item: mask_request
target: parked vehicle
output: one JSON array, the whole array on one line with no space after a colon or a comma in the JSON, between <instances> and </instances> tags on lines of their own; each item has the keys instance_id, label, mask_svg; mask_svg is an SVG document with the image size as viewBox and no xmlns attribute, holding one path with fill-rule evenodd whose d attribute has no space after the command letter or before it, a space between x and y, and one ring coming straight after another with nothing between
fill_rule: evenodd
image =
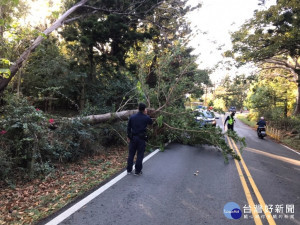
<instances>
[{"instance_id":1,"label":"parked vehicle","mask_svg":"<svg viewBox=\"0 0 300 225\"><path fill-rule=\"evenodd\" d=\"M266 136L266 131L265 127L258 127L257 132L258 137L262 139Z\"/></svg>"},{"instance_id":2,"label":"parked vehicle","mask_svg":"<svg viewBox=\"0 0 300 225\"><path fill-rule=\"evenodd\" d=\"M231 106L229 109L229 112L233 112L236 113L236 107L235 106Z\"/></svg>"},{"instance_id":3,"label":"parked vehicle","mask_svg":"<svg viewBox=\"0 0 300 225\"><path fill-rule=\"evenodd\" d=\"M197 122L198 122L200 127L214 126L215 128L216 124L216 119L214 113L209 111L204 110L206 111L197 110L199 111L194 111L195 118Z\"/></svg>"},{"instance_id":4,"label":"parked vehicle","mask_svg":"<svg viewBox=\"0 0 300 225\"><path fill-rule=\"evenodd\" d=\"M197 110L206 110L208 108L205 106L199 105Z\"/></svg>"}]
</instances>

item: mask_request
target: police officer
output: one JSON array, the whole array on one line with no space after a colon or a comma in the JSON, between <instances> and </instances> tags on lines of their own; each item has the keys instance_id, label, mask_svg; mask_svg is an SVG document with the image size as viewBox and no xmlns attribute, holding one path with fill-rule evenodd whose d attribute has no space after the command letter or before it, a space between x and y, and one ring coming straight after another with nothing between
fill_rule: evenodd
<instances>
[{"instance_id":1,"label":"police officer","mask_svg":"<svg viewBox=\"0 0 300 225\"><path fill-rule=\"evenodd\" d=\"M129 119L127 129L127 133L129 144L129 151L127 163L127 171L129 175L132 172L133 162L134 157L137 151L137 157L135 167L135 175L141 175L143 166L142 163L147 139L146 130L147 125L151 125L152 123L152 119L147 115L147 111L146 106L144 103L139 103L138 110L140 111L136 114L132 115Z\"/></svg>"},{"instance_id":2,"label":"police officer","mask_svg":"<svg viewBox=\"0 0 300 225\"><path fill-rule=\"evenodd\" d=\"M231 115L227 116L227 117L224 123L224 128L227 121L227 126L228 130L232 130L233 132L233 128L235 120L234 117L235 113L233 112L232 111Z\"/></svg>"}]
</instances>

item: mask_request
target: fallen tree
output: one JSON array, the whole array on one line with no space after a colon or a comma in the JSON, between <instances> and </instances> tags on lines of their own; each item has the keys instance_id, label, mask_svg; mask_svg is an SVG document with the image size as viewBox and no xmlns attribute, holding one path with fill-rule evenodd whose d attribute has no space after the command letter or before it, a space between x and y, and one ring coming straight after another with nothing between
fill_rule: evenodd
<instances>
[{"instance_id":1,"label":"fallen tree","mask_svg":"<svg viewBox=\"0 0 300 225\"><path fill-rule=\"evenodd\" d=\"M110 121L121 120L126 120L132 115L138 112L138 110L125 110L127 111L123 111L112 113L107 113L98 115L94 115L86 116L79 119L81 119L86 122L90 124L94 124L106 122Z\"/></svg>"},{"instance_id":2,"label":"fallen tree","mask_svg":"<svg viewBox=\"0 0 300 225\"><path fill-rule=\"evenodd\" d=\"M275 77L281 76L294 82L297 84L297 100L294 113L296 115L300 115L300 50L299 39L300 5L298 0L291 0L289 1L277 1L277 4L271 6L267 9L255 12L254 17L244 23L239 30L232 34L232 40L233 46L232 51L227 51L225 55L233 58L241 65L242 65L248 62L253 62L262 70Z\"/></svg>"},{"instance_id":3,"label":"fallen tree","mask_svg":"<svg viewBox=\"0 0 300 225\"><path fill-rule=\"evenodd\" d=\"M126 145L126 121L130 115L134 114L138 110L127 110L111 113L61 119L61 117L48 118L50 115L38 110L25 98L12 98L8 95L5 100L6 104L0 108L0 117L5 116L0 121L0 172L0 177L6 178L12 176L19 167L31 178L41 173L47 174L50 168L58 162L73 162L79 160L83 157L99 153L99 151L106 151L107 147L114 145ZM135 52L131 55L140 67L137 74L139 85L136 89L136 95L130 103L126 102L126 107L141 101L148 105L150 116L156 120L148 132L149 136L148 149L163 149L166 142L175 142L192 145L207 144L214 146L224 155L224 160L228 161L229 157L238 158L236 154L226 143L222 129L211 127L204 129L199 126L190 110L186 110L184 105L186 93L201 94L201 84L208 82L208 72L197 69L195 58L189 54L190 50L178 43L168 49L156 52L148 50L153 43L149 42L144 44L139 52ZM156 77L154 86L147 85L147 76L150 70ZM236 140L245 143L243 139L234 134L229 134ZM150 63L153 59L155 54L157 54L154 66ZM49 129L49 124L53 124L53 129Z\"/></svg>"},{"instance_id":4,"label":"fallen tree","mask_svg":"<svg viewBox=\"0 0 300 225\"><path fill-rule=\"evenodd\" d=\"M155 122L151 129L147 129L150 135L149 146L160 148L163 150L165 142L176 141L181 143L194 145L195 144L208 144L217 147L223 154L226 162L228 159L228 155L230 155L234 158L239 159L235 152L227 145L224 138L224 134L220 128L209 127L205 129L203 128L199 129L199 125L195 122L193 114L189 111L183 111L172 113L164 111L152 109L148 109L148 113ZM138 110L128 110L124 111L97 115L92 115L79 118L72 118L72 120L76 119L90 125L115 123L119 121L127 121L130 116L138 112ZM235 132L228 132L225 134L241 144L241 149L245 146L245 142L244 138L240 138ZM127 140L125 137L118 133L123 140ZM177 118L180 123L185 122L179 125L176 120Z\"/></svg>"},{"instance_id":5,"label":"fallen tree","mask_svg":"<svg viewBox=\"0 0 300 225\"><path fill-rule=\"evenodd\" d=\"M2 93L12 79L23 65L23 63L27 60L30 55L32 51L34 51L45 38L47 36L62 25L68 16L88 2L88 0L82 0L76 4L68 10L55 22L39 36L38 36L28 49L25 50L21 55L10 67L10 72L8 77L3 77L0 81L0 93Z\"/></svg>"}]
</instances>

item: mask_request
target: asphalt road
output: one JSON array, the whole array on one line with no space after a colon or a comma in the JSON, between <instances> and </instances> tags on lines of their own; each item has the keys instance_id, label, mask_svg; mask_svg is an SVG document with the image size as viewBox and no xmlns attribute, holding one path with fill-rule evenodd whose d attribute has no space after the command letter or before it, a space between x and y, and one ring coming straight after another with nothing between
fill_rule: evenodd
<instances>
[{"instance_id":1,"label":"asphalt road","mask_svg":"<svg viewBox=\"0 0 300 225\"><path fill-rule=\"evenodd\" d=\"M237 121L235 129L240 135L246 137L247 147L242 154L244 165L231 160L225 165L221 152L209 146L194 147L176 144L169 144L165 151L156 154L144 163L143 176L127 175L60 223L66 225L85 224L94 225L98 224L109 225L152 225L161 224L165 225L232 224L300 224L300 155L274 142L268 138L264 140L258 139L254 130ZM263 199L265 204L273 208L272 217L278 216L271 221L264 217L264 213L258 211L259 220L251 218L252 214L247 210L249 206L249 194L255 205L260 205ZM224 214L224 206L230 202L235 202L240 208L242 214L239 219L229 219ZM221 127L223 117L217 121ZM250 189L248 195L245 190L246 186ZM244 171L246 166L251 176ZM237 167L241 168L240 174ZM245 183L240 182L245 178ZM256 196L259 191L260 196Z\"/></svg>"},{"instance_id":2,"label":"asphalt road","mask_svg":"<svg viewBox=\"0 0 300 225\"><path fill-rule=\"evenodd\" d=\"M238 120L236 121L235 130L241 137L246 137L247 148L243 151L242 156L249 170L254 181L264 200L267 205L273 205L273 210L272 215L276 217L274 220L276 224L300 224L300 154L298 154L277 143L268 137L262 140L257 137L256 132L257 131L250 128ZM293 217L291 213L286 213L286 209L287 205L294 205L294 219L287 219L284 217ZM275 211L276 204L279 208L283 205L283 212L276 213ZM221 117L219 122L223 121Z\"/></svg>"}]
</instances>

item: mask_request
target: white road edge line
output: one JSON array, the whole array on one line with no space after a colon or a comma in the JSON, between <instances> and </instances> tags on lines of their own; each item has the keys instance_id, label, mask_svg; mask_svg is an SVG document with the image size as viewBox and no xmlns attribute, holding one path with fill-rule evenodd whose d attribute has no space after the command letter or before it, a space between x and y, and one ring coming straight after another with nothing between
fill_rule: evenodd
<instances>
[{"instance_id":1,"label":"white road edge line","mask_svg":"<svg viewBox=\"0 0 300 225\"><path fill-rule=\"evenodd\" d=\"M289 147L282 144L281 145L289 150L294 152L298 154L299 156L300 154L300 152L298 152L294 150Z\"/></svg>"},{"instance_id":2,"label":"white road edge line","mask_svg":"<svg viewBox=\"0 0 300 225\"><path fill-rule=\"evenodd\" d=\"M119 175L89 195L62 213L57 216L46 224L47 225L56 225L58 224L67 218L85 205L92 200L98 196L106 190L112 186L127 175L127 171L124 171ZM144 158L143 162L145 162L156 154L161 150L157 149Z\"/></svg>"}]
</instances>

